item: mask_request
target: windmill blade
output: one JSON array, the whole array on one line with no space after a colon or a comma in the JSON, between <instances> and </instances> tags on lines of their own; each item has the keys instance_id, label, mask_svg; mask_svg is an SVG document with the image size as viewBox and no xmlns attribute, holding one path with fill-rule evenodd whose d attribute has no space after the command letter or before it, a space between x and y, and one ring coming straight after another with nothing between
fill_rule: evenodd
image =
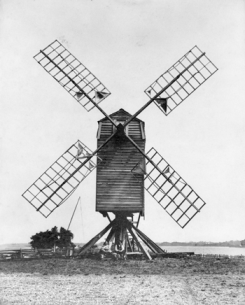
<instances>
[{"instance_id":1,"label":"windmill blade","mask_svg":"<svg viewBox=\"0 0 245 305\"><path fill-rule=\"evenodd\" d=\"M92 109L101 102L108 96L111 94L107 88L75 57L58 41L56 40L36 55L35 54L34 58L62 87L78 102L88 111Z\"/></svg>"},{"instance_id":2,"label":"windmill blade","mask_svg":"<svg viewBox=\"0 0 245 305\"><path fill-rule=\"evenodd\" d=\"M161 111L166 115L167 115L178 106L190 95L199 87L211 76L218 70L217 68L199 48L195 46L181 58L164 73L145 90L145 92L149 98L154 99L154 102ZM167 85L173 82L165 91L161 92ZM156 96L156 99L153 98Z\"/></svg>"},{"instance_id":3,"label":"windmill blade","mask_svg":"<svg viewBox=\"0 0 245 305\"><path fill-rule=\"evenodd\" d=\"M80 156L83 155L91 156L92 151L84 144L79 140L74 144L51 165L22 195L31 205L45 217L47 217L69 197L76 189L79 185L96 167L96 157L98 162L100 162L101 158L94 156L85 164L83 166L84 159L80 161L77 155L80 151Z\"/></svg>"},{"instance_id":4,"label":"windmill blade","mask_svg":"<svg viewBox=\"0 0 245 305\"><path fill-rule=\"evenodd\" d=\"M155 166L147 160L146 165L147 170L147 174L144 179L145 181L145 188L148 192L162 207L175 221L180 227L184 228L190 221L203 207L205 203L196 193L184 180L167 162L153 147L148 151L147 155L153 162L157 166Z\"/></svg>"}]
</instances>

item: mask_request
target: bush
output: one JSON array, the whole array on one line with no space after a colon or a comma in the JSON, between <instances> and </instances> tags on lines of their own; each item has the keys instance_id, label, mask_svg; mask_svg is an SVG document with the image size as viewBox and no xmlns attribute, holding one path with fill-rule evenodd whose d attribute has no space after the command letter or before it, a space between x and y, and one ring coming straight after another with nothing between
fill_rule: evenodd
<instances>
[{"instance_id":1,"label":"bush","mask_svg":"<svg viewBox=\"0 0 245 305\"><path fill-rule=\"evenodd\" d=\"M59 247L57 248L62 249L68 247L72 247L76 246L71 242L74 236L73 233L69 230L67 230L62 227L61 226L60 231L57 230L59 229L55 226L50 230L43 232L36 233L35 235L31 236L31 240L30 245L35 249L49 249L55 247Z\"/></svg>"}]
</instances>

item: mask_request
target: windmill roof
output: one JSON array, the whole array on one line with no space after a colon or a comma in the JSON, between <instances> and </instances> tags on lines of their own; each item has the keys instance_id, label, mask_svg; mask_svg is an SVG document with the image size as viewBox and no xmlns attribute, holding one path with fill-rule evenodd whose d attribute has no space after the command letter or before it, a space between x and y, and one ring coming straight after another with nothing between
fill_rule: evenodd
<instances>
[{"instance_id":1,"label":"windmill roof","mask_svg":"<svg viewBox=\"0 0 245 305\"><path fill-rule=\"evenodd\" d=\"M122 120L126 120L130 118L132 115L123 109L122 108L117 111L109 115L110 117L114 119L118 117ZM106 120L107 120L107 117L104 117L104 118L98 121L99 122ZM134 120L135 120L143 122L143 121L137 118L134 118Z\"/></svg>"}]
</instances>

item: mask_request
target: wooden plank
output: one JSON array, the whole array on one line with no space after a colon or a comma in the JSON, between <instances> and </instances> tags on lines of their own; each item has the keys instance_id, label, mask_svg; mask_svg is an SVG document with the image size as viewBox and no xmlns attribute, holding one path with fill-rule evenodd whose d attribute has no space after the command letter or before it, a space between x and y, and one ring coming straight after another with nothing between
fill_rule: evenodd
<instances>
[{"instance_id":1,"label":"wooden plank","mask_svg":"<svg viewBox=\"0 0 245 305\"><path fill-rule=\"evenodd\" d=\"M143 210L141 203L136 204L134 203L129 203L126 205L121 203L115 202L110 203L102 202L101 204L97 204L96 208L99 209L96 211L107 211L108 208L108 212L118 211L122 210L123 211L127 210L131 212L133 211L136 213Z\"/></svg>"},{"instance_id":2,"label":"wooden plank","mask_svg":"<svg viewBox=\"0 0 245 305\"><path fill-rule=\"evenodd\" d=\"M137 245L141 250L147 259L152 260L152 258L148 252L145 248L144 245L139 242L137 235L133 230L133 228L129 225L127 225L127 228L130 233L135 240L137 244Z\"/></svg>"},{"instance_id":3,"label":"wooden plank","mask_svg":"<svg viewBox=\"0 0 245 305\"><path fill-rule=\"evenodd\" d=\"M116 212L123 211L123 212L127 211L131 213L139 213L139 212L141 208L142 207L130 205L128 206L118 206L115 204L111 205L113 206L105 205L99 206L99 209L95 211L110 212Z\"/></svg>"},{"instance_id":4,"label":"wooden plank","mask_svg":"<svg viewBox=\"0 0 245 305\"><path fill-rule=\"evenodd\" d=\"M107 179L103 180L97 183L99 184L101 188L109 189L110 191L110 187L114 185L123 185L121 186L127 185L130 190L131 189L141 189L141 187L138 183L133 185L130 184L129 187L128 184L125 180L125 182L120 182L120 180L116 181L110 180L105 180Z\"/></svg>"},{"instance_id":5,"label":"wooden plank","mask_svg":"<svg viewBox=\"0 0 245 305\"><path fill-rule=\"evenodd\" d=\"M140 201L136 202L132 202L130 201L126 204L115 199L114 201L111 201L107 203L106 201L103 201L99 203L97 203L97 208L104 208L108 207L108 211L113 211L113 208L118 211L120 208L124 209L124 210L128 208L130 210L136 210L137 213L137 210L141 210L142 208L142 204Z\"/></svg>"},{"instance_id":6,"label":"wooden plank","mask_svg":"<svg viewBox=\"0 0 245 305\"><path fill-rule=\"evenodd\" d=\"M107 227L105 228L99 233L94 237L86 244L82 247L78 254L78 255L82 255L83 254L87 251L102 237L112 226L115 222L115 220L113 220L113 221L109 223Z\"/></svg>"},{"instance_id":7,"label":"wooden plank","mask_svg":"<svg viewBox=\"0 0 245 305\"><path fill-rule=\"evenodd\" d=\"M114 189L109 192L106 191L106 189L104 189L104 192L101 188L100 192L97 193L97 197L98 201L103 200L103 202L104 196L108 198L105 200L107 200L116 196L118 196L120 201L122 201L125 199L131 199L140 200L141 198L141 193L140 195L139 191L133 190L135 191L128 191L128 189L126 188L121 191L122 190L116 190Z\"/></svg>"},{"instance_id":8,"label":"wooden plank","mask_svg":"<svg viewBox=\"0 0 245 305\"><path fill-rule=\"evenodd\" d=\"M129 239L129 236L127 232L126 233L126 248L127 246L128 245L130 252L133 252L133 249L131 243Z\"/></svg>"},{"instance_id":9,"label":"wooden plank","mask_svg":"<svg viewBox=\"0 0 245 305\"><path fill-rule=\"evenodd\" d=\"M131 204L128 206L124 206L115 204L111 205L111 206L107 204L98 206L97 207L96 211L107 212L121 212L119 211L134 213L138 213L144 210L143 209L141 206L134 206Z\"/></svg>"},{"instance_id":10,"label":"wooden plank","mask_svg":"<svg viewBox=\"0 0 245 305\"><path fill-rule=\"evenodd\" d=\"M121 205L117 206L116 204L110 205L107 204L99 206L97 211L112 212L125 211L137 213L142 208L138 206L133 206L132 204L128 206L123 206Z\"/></svg>"},{"instance_id":11,"label":"wooden plank","mask_svg":"<svg viewBox=\"0 0 245 305\"><path fill-rule=\"evenodd\" d=\"M122 200L122 201L117 198L117 196L114 196L114 198L111 198L107 200L103 200L97 201L98 206L100 204L106 204L107 201L109 206L109 204L111 205L116 204L117 208L119 205L123 207L124 206L128 206L133 205L139 207L143 206L142 205L142 204L141 200L136 200L138 201L134 200L135 201L128 199Z\"/></svg>"},{"instance_id":12,"label":"wooden plank","mask_svg":"<svg viewBox=\"0 0 245 305\"><path fill-rule=\"evenodd\" d=\"M145 234L132 224L132 226L141 238L143 239L154 248L157 253L164 253L166 252L162 249L156 244L147 236Z\"/></svg>"},{"instance_id":13,"label":"wooden plank","mask_svg":"<svg viewBox=\"0 0 245 305\"><path fill-rule=\"evenodd\" d=\"M96 138L99 139L100 139L101 129L102 123L100 123L99 122L98 127Z\"/></svg>"}]
</instances>

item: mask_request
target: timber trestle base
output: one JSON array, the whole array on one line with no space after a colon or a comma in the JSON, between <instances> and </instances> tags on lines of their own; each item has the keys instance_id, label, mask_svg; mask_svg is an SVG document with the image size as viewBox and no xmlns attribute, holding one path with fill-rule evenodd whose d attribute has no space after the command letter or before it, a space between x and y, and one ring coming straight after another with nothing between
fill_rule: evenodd
<instances>
[{"instance_id":1,"label":"timber trestle base","mask_svg":"<svg viewBox=\"0 0 245 305\"><path fill-rule=\"evenodd\" d=\"M152 256L154 256L163 254L167 253L163 250L148 237L142 232L129 220L127 215L123 214L116 214L115 219L111 221L105 228L82 247L78 254L79 257L82 256L92 248L96 243L100 239L109 231L109 233L100 251L105 254L116 254L120 257L126 258L129 254L143 254L146 259L152 260Z\"/></svg>"}]
</instances>

